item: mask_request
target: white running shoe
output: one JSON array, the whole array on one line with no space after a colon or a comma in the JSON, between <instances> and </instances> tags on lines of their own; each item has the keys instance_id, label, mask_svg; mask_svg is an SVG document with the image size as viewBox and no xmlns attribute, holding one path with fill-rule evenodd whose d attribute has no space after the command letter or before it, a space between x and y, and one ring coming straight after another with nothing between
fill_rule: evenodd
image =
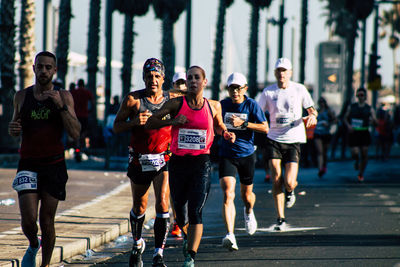
<instances>
[{"instance_id":1,"label":"white running shoe","mask_svg":"<svg viewBox=\"0 0 400 267\"><path fill-rule=\"evenodd\" d=\"M293 207L293 205L294 205L296 201L296 197L294 191L293 189L293 191L289 193L290 192L285 191L285 195L286 207L289 208Z\"/></svg>"},{"instance_id":2,"label":"white running shoe","mask_svg":"<svg viewBox=\"0 0 400 267\"><path fill-rule=\"evenodd\" d=\"M244 216L246 232L250 235L252 235L256 232L257 228L257 222L252 208L250 215L246 213L246 209L244 206Z\"/></svg>"},{"instance_id":3,"label":"white running shoe","mask_svg":"<svg viewBox=\"0 0 400 267\"><path fill-rule=\"evenodd\" d=\"M223 247L228 249L229 251L238 250L238 248L235 236L234 234L228 234L223 238L222 243L222 245Z\"/></svg>"}]
</instances>

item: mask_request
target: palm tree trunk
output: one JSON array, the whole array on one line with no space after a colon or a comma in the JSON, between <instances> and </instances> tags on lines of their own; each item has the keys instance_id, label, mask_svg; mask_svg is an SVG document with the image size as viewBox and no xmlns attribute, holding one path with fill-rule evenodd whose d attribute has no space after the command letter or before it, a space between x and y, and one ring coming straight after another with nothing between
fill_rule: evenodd
<instances>
[{"instance_id":1,"label":"palm tree trunk","mask_svg":"<svg viewBox=\"0 0 400 267\"><path fill-rule=\"evenodd\" d=\"M212 99L219 100L220 87L221 79L221 68L223 56L224 32L225 23L226 9L226 0L220 0L218 12L217 27L215 46L213 65L212 86Z\"/></svg>"},{"instance_id":2,"label":"palm tree trunk","mask_svg":"<svg viewBox=\"0 0 400 267\"><path fill-rule=\"evenodd\" d=\"M163 30L162 43L163 43L162 48L161 55L162 53L162 59L165 66L165 79L163 87L163 90L169 90L172 86L172 82L171 78L174 74L175 58L175 46L173 36L173 28L174 24L170 16L169 12L165 12L162 23Z\"/></svg>"},{"instance_id":3,"label":"palm tree trunk","mask_svg":"<svg viewBox=\"0 0 400 267\"><path fill-rule=\"evenodd\" d=\"M258 62L257 57L258 42L259 20L259 13L260 7L258 4L254 3L252 6L251 27L251 31L249 41L249 46L250 50L249 55L248 70L249 68L248 79L248 88L249 96L253 99L256 95L258 90L257 81L257 67L258 69L257 62Z\"/></svg>"},{"instance_id":4,"label":"palm tree trunk","mask_svg":"<svg viewBox=\"0 0 400 267\"><path fill-rule=\"evenodd\" d=\"M353 70L354 60L355 50L354 52L355 46L355 42L357 34L357 21L354 15L353 18L351 25L351 29L349 29L349 30L346 37L347 53L346 64L346 74L345 99L344 103L351 103L351 100L354 94L353 83Z\"/></svg>"},{"instance_id":5,"label":"palm tree trunk","mask_svg":"<svg viewBox=\"0 0 400 267\"><path fill-rule=\"evenodd\" d=\"M308 0L302 0L302 4L301 15L302 13L301 20L302 20L301 25L301 30L300 39L301 37L300 46L300 73L299 82L303 84L304 84L305 78L305 70L306 52L307 36L308 12Z\"/></svg>"},{"instance_id":6,"label":"palm tree trunk","mask_svg":"<svg viewBox=\"0 0 400 267\"><path fill-rule=\"evenodd\" d=\"M57 73L57 77L62 80L63 86L65 89L65 78L68 71L68 58L69 44L70 24L70 20L72 16L71 9L71 0L60 0L59 17L59 26L57 40L56 57L57 55L57 65L58 69Z\"/></svg>"},{"instance_id":7,"label":"palm tree trunk","mask_svg":"<svg viewBox=\"0 0 400 267\"><path fill-rule=\"evenodd\" d=\"M131 84L132 69L133 53L134 32L133 31L134 23L134 19L133 15L127 14L125 16L125 23L124 30L122 58L123 58L123 66L121 71L122 87L122 97L124 97L130 92Z\"/></svg>"},{"instance_id":8,"label":"palm tree trunk","mask_svg":"<svg viewBox=\"0 0 400 267\"><path fill-rule=\"evenodd\" d=\"M34 57L35 45L34 40L35 42L35 4L34 0L21 0L21 17L20 21L19 48L20 61L18 71L19 69L19 77L20 81L19 85L21 90L27 87L33 83L33 73L31 68Z\"/></svg>"},{"instance_id":9,"label":"palm tree trunk","mask_svg":"<svg viewBox=\"0 0 400 267\"><path fill-rule=\"evenodd\" d=\"M8 135L8 122L11 120L13 111L13 97L15 93L15 54L16 50L15 45L15 24L14 26L15 9L13 0L1 0L0 9L0 65L0 77L1 81L0 96L0 104L2 112L0 116L0 150L3 151L17 150L18 145L17 140Z\"/></svg>"},{"instance_id":10,"label":"palm tree trunk","mask_svg":"<svg viewBox=\"0 0 400 267\"><path fill-rule=\"evenodd\" d=\"M92 93L95 99L95 103L97 104L98 98L96 90L97 90L97 77L96 77L98 70L99 43L100 41L100 20L101 0L91 0L90 3L89 31L88 34L87 61L87 87ZM93 110L95 111L90 114L91 120L97 123L98 114L97 113L97 107Z\"/></svg>"}]
</instances>

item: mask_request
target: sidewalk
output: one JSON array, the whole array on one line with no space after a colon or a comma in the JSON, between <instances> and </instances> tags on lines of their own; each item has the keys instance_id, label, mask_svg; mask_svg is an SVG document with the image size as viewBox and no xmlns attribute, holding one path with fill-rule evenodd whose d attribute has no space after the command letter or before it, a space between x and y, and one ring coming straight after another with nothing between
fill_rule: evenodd
<instances>
[{"instance_id":1,"label":"sidewalk","mask_svg":"<svg viewBox=\"0 0 400 267\"><path fill-rule=\"evenodd\" d=\"M109 242L130 231L128 212L131 208L132 202L131 191L129 182L124 182L106 195L99 196L91 201L72 208L61 213L57 213L55 226L57 236L51 264L59 263L63 260L79 254L84 254L89 250ZM0 267L13 267L20 266L22 258L27 248L28 243L20 227L16 227L0 233ZM79 169L84 170L88 169L97 170L102 170L104 166L104 162L100 159L93 159L77 163L67 159L67 164L69 169ZM0 155L0 166L14 169L19 155ZM152 187L150 189L148 208L146 212L146 219L152 219L155 215L154 204L154 195ZM12 214L3 213L7 218L1 218L7 220L16 220ZM40 266L41 260L41 251L40 249L36 259L37 266ZM115 167L122 170L126 167L122 163Z\"/></svg>"}]
</instances>

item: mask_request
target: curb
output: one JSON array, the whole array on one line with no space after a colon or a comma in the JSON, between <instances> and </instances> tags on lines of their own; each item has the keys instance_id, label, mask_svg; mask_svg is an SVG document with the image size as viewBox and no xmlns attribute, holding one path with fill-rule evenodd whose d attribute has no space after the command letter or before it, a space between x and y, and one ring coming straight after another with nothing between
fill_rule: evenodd
<instances>
[{"instance_id":1,"label":"curb","mask_svg":"<svg viewBox=\"0 0 400 267\"><path fill-rule=\"evenodd\" d=\"M130 183L126 182L116 188L106 195L98 197L90 202L80 205L56 215L55 221L56 235L56 242L52 257L50 264L60 263L64 260L80 254L85 254L87 250L92 249L109 242L130 231L129 214L132 205ZM27 247L27 242L20 227L2 233L1 239L2 249L0 252L0 267L13 267L20 266L21 261ZM148 206L146 213L146 217L150 219L155 216L154 202L154 194L150 186ZM41 251L40 249L36 259L36 266L40 266L41 262Z\"/></svg>"}]
</instances>

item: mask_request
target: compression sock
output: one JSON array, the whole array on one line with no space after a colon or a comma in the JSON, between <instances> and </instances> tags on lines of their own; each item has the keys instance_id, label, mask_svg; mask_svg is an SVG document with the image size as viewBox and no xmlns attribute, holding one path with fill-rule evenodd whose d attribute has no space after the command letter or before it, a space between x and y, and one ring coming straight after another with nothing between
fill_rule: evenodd
<instances>
[{"instance_id":1,"label":"compression sock","mask_svg":"<svg viewBox=\"0 0 400 267\"><path fill-rule=\"evenodd\" d=\"M169 218L169 212L165 212L167 213L157 213L154 225L154 230L155 246L156 250L158 248L164 249L169 229L169 223L170 225Z\"/></svg>"},{"instance_id":2,"label":"compression sock","mask_svg":"<svg viewBox=\"0 0 400 267\"><path fill-rule=\"evenodd\" d=\"M131 209L130 216L130 222L131 226L132 236L135 241L140 239L142 235L142 229L145 217L145 213L141 215L137 216Z\"/></svg>"}]
</instances>

